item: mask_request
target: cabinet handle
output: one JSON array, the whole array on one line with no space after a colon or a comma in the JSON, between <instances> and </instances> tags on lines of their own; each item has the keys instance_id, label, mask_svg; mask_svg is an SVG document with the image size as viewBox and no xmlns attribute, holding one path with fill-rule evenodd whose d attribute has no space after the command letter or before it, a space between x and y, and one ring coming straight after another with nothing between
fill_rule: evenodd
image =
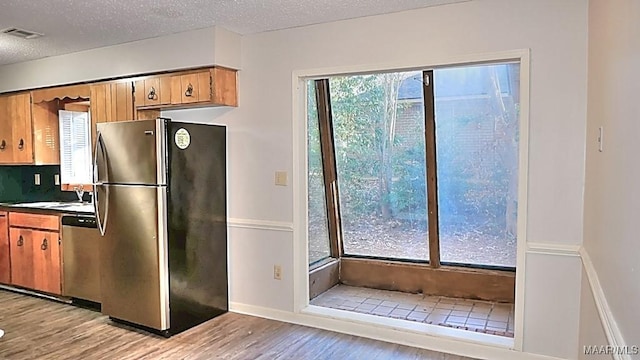
<instances>
[{"instance_id":1,"label":"cabinet handle","mask_svg":"<svg viewBox=\"0 0 640 360\"><path fill-rule=\"evenodd\" d=\"M47 250L48 246L48 243L46 238L44 238L42 243L41 246L41 250Z\"/></svg>"},{"instance_id":2,"label":"cabinet handle","mask_svg":"<svg viewBox=\"0 0 640 360\"><path fill-rule=\"evenodd\" d=\"M6 141L3 139L0 143L0 150L5 150L6 148Z\"/></svg>"},{"instance_id":3,"label":"cabinet handle","mask_svg":"<svg viewBox=\"0 0 640 360\"><path fill-rule=\"evenodd\" d=\"M185 96L190 97L193 95L193 87L191 83L189 83L185 92Z\"/></svg>"},{"instance_id":4,"label":"cabinet handle","mask_svg":"<svg viewBox=\"0 0 640 360\"><path fill-rule=\"evenodd\" d=\"M23 150L24 148L24 140L21 138L19 142L18 147L19 150Z\"/></svg>"},{"instance_id":5,"label":"cabinet handle","mask_svg":"<svg viewBox=\"0 0 640 360\"><path fill-rule=\"evenodd\" d=\"M154 87L151 87L151 88L147 96L148 100L157 100L157 96L156 91Z\"/></svg>"},{"instance_id":6,"label":"cabinet handle","mask_svg":"<svg viewBox=\"0 0 640 360\"><path fill-rule=\"evenodd\" d=\"M16 244L18 245L16 246L23 246L24 240L22 236L23 235L20 235L18 240Z\"/></svg>"}]
</instances>

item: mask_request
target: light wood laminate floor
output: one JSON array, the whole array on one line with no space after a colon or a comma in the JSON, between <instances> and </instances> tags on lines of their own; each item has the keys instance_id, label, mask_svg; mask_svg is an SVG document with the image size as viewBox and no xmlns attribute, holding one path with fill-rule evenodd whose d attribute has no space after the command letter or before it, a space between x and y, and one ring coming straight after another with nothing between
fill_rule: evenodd
<instances>
[{"instance_id":1,"label":"light wood laminate floor","mask_svg":"<svg viewBox=\"0 0 640 360\"><path fill-rule=\"evenodd\" d=\"M0 359L83 359L154 359L242 359L391 359L395 360L412 359L467 360L467 358L429 351L265 319L232 313L228 313L168 339L122 326L116 326L105 316L97 312L0 289L0 328L5 331L4 337L0 338Z\"/></svg>"}]
</instances>

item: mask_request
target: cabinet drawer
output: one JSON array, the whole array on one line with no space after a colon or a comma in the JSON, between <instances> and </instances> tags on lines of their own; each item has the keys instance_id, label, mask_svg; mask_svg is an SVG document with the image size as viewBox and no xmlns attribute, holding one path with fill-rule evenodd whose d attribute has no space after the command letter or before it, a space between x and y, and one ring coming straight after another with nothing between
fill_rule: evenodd
<instances>
[{"instance_id":1,"label":"cabinet drawer","mask_svg":"<svg viewBox=\"0 0 640 360\"><path fill-rule=\"evenodd\" d=\"M58 231L60 226L59 217L55 215L33 214L29 213L13 212L9 212L9 226L14 227L22 227L47 230Z\"/></svg>"}]
</instances>

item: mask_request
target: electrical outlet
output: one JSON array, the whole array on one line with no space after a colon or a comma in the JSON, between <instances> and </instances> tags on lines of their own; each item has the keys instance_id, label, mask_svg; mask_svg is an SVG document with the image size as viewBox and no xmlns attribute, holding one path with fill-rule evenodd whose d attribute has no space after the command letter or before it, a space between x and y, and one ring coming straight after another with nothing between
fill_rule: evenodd
<instances>
[{"instance_id":1,"label":"electrical outlet","mask_svg":"<svg viewBox=\"0 0 640 360\"><path fill-rule=\"evenodd\" d=\"M60 176L59 174L55 174L54 177L54 185L60 185Z\"/></svg>"},{"instance_id":2,"label":"electrical outlet","mask_svg":"<svg viewBox=\"0 0 640 360\"><path fill-rule=\"evenodd\" d=\"M276 171L275 174L275 185L282 186L287 186L287 172L285 171Z\"/></svg>"},{"instance_id":3,"label":"electrical outlet","mask_svg":"<svg viewBox=\"0 0 640 360\"><path fill-rule=\"evenodd\" d=\"M280 265L274 265L274 271L273 269L274 274L273 275L275 280L281 280L282 278L282 269Z\"/></svg>"},{"instance_id":4,"label":"electrical outlet","mask_svg":"<svg viewBox=\"0 0 640 360\"><path fill-rule=\"evenodd\" d=\"M37 186L41 185L41 180L40 175L41 174L38 173L34 174L34 184Z\"/></svg>"}]
</instances>

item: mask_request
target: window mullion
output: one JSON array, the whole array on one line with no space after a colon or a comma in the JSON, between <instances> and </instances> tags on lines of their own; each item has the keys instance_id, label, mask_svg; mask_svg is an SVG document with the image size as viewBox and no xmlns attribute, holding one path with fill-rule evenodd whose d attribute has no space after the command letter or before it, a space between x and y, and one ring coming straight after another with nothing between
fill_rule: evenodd
<instances>
[{"instance_id":1,"label":"window mullion","mask_svg":"<svg viewBox=\"0 0 640 360\"><path fill-rule=\"evenodd\" d=\"M319 125L320 141L322 157L322 161L327 212L329 224L329 233L331 256L338 259L344 252L341 235L341 227L338 195L337 172L336 168L335 149L333 139L333 131L331 107L328 79L315 80L315 91Z\"/></svg>"},{"instance_id":2,"label":"window mullion","mask_svg":"<svg viewBox=\"0 0 640 360\"><path fill-rule=\"evenodd\" d=\"M425 124L425 140L427 195L427 204L429 248L429 262L431 267L436 268L440 267L439 221L438 220L438 204L437 181L436 147L435 114L434 89L433 70L423 71L423 84L424 106L425 114L424 118Z\"/></svg>"}]
</instances>

